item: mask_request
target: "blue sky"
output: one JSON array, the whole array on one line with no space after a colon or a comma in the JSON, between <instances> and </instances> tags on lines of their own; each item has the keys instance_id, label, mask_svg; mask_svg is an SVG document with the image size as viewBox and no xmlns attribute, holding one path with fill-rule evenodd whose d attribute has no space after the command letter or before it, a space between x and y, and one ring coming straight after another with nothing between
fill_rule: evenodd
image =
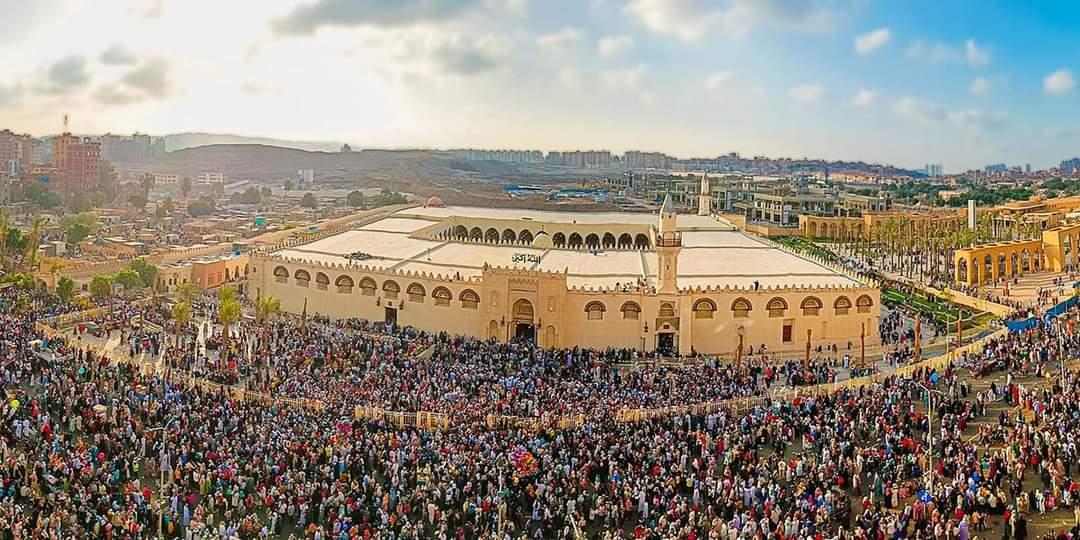
<instances>
[{"instance_id":1,"label":"blue sky","mask_svg":"<svg viewBox=\"0 0 1080 540\"><path fill-rule=\"evenodd\" d=\"M6 67L0 86L0 125L41 135L58 131L62 113L70 113L75 132L147 132L212 131L285 138L346 141L357 147L464 147L563 149L658 150L682 157L727 154L874 160L911 167L941 162L949 172L999 162L1047 167L1080 153L1077 77L1080 73L1080 7L1072 2L809 0L313 0L119 0L103 3L75 0L5 1L11 32L0 37L0 57Z\"/></svg>"}]
</instances>

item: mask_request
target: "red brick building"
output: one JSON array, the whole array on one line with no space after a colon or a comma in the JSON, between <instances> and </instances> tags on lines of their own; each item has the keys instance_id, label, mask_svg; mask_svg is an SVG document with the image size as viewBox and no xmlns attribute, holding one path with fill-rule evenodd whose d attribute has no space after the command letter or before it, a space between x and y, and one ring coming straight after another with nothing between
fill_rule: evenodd
<instances>
[{"instance_id":1,"label":"red brick building","mask_svg":"<svg viewBox=\"0 0 1080 540\"><path fill-rule=\"evenodd\" d=\"M73 193L81 191L88 191L96 185L98 179L101 150L100 144L65 133L52 139L54 164L60 173L60 182L51 186L52 190L63 193Z\"/></svg>"}]
</instances>

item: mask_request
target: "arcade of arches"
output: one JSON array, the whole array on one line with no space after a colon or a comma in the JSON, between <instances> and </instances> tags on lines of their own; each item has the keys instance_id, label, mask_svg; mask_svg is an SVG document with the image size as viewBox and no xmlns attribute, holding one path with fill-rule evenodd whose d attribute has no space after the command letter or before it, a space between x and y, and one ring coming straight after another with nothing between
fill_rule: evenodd
<instances>
[{"instance_id":1,"label":"arcade of arches","mask_svg":"<svg viewBox=\"0 0 1080 540\"><path fill-rule=\"evenodd\" d=\"M996 282L1000 280L1021 276L1028 273L1041 271L1062 272L1077 268L1080 263L1077 252L1080 242L1080 224L1052 228L1043 231L1041 239L998 243L981 245L956 251L954 255L955 281L970 286Z\"/></svg>"}]
</instances>

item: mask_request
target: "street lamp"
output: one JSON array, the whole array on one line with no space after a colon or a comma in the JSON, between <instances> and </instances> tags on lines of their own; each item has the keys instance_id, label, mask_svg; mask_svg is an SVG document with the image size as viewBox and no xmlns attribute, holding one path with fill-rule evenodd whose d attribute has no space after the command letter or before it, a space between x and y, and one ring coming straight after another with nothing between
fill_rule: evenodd
<instances>
[{"instance_id":1,"label":"street lamp","mask_svg":"<svg viewBox=\"0 0 1080 540\"><path fill-rule=\"evenodd\" d=\"M934 472L933 463L933 431L932 422L934 411L934 406L931 394L936 394L943 397L945 394L938 390L932 389L920 382L916 384L926 393L927 399L928 415L927 413L928 425L927 433L928 435L928 466L926 486L927 491L932 495L933 493L933 476Z\"/></svg>"}]
</instances>

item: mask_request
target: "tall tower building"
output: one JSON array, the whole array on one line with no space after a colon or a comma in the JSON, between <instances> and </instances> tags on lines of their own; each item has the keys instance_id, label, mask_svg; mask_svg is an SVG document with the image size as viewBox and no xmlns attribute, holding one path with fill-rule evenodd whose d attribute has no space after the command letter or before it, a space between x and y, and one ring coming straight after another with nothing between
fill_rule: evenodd
<instances>
[{"instance_id":1,"label":"tall tower building","mask_svg":"<svg viewBox=\"0 0 1080 540\"><path fill-rule=\"evenodd\" d=\"M700 185L700 191L698 201L698 216L707 216L711 214L712 210L713 198L711 192L710 183L706 173L702 178Z\"/></svg>"},{"instance_id":2,"label":"tall tower building","mask_svg":"<svg viewBox=\"0 0 1080 540\"><path fill-rule=\"evenodd\" d=\"M677 278L678 274L678 259L681 248L681 236L677 229L677 217L670 195L666 195L660 210L659 225L655 247L658 260L658 292L665 294L675 294L678 290Z\"/></svg>"}]
</instances>

